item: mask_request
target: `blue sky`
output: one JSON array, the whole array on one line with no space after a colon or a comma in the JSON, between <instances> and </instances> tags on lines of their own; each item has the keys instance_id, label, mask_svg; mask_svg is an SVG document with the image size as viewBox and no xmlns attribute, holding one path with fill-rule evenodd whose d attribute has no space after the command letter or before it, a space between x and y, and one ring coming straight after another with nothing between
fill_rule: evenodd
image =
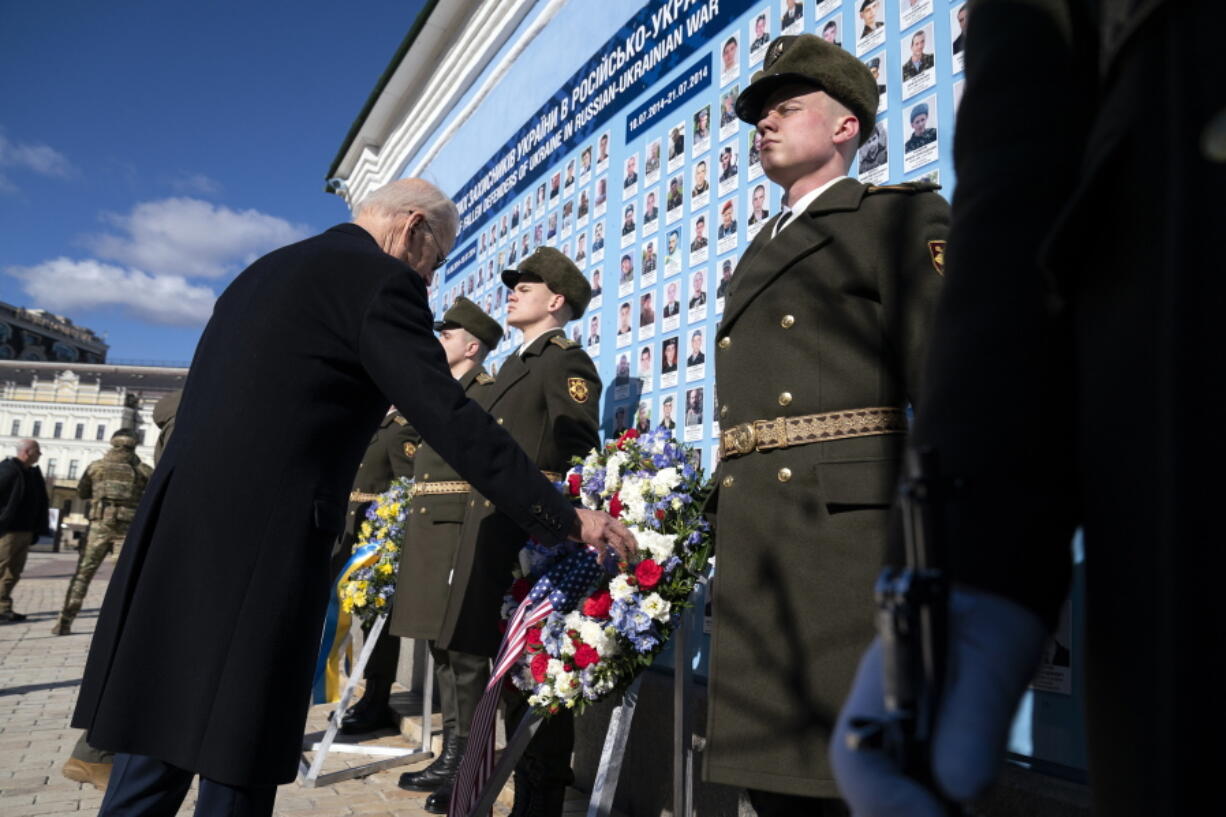
<instances>
[{"instance_id":1,"label":"blue sky","mask_svg":"<svg viewBox=\"0 0 1226 817\"><path fill-rule=\"evenodd\" d=\"M324 177L349 128L421 8L423 0L368 0L355 4L302 0L221 0L197 2L131 0L44 2L0 1L0 300L21 306L45 308L106 335L112 359L188 361L215 296L253 257L349 218L343 201L323 192Z\"/></svg>"}]
</instances>

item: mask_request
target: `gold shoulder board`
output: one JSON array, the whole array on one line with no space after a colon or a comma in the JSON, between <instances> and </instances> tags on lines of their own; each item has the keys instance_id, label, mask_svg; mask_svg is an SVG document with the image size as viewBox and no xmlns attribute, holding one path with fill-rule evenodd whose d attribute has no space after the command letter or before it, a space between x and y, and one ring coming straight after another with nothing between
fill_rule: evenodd
<instances>
[{"instance_id":1,"label":"gold shoulder board","mask_svg":"<svg viewBox=\"0 0 1226 817\"><path fill-rule=\"evenodd\" d=\"M941 186L932 182L926 181L913 181L887 185L868 185L866 189L866 194L871 194L883 192L897 192L914 193L927 192L939 190Z\"/></svg>"},{"instance_id":2,"label":"gold shoulder board","mask_svg":"<svg viewBox=\"0 0 1226 817\"><path fill-rule=\"evenodd\" d=\"M577 348L579 344L561 335L550 337L550 342L563 349L568 349Z\"/></svg>"},{"instance_id":3,"label":"gold shoulder board","mask_svg":"<svg viewBox=\"0 0 1226 817\"><path fill-rule=\"evenodd\" d=\"M408 421L401 415L398 414L393 417L394 422L400 425L408 425Z\"/></svg>"}]
</instances>

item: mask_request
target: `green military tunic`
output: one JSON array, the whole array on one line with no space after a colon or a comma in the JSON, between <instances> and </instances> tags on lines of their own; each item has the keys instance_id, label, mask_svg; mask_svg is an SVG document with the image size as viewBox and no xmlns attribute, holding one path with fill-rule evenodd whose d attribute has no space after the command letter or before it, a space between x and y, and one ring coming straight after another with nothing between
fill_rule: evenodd
<instances>
[{"instance_id":1,"label":"green military tunic","mask_svg":"<svg viewBox=\"0 0 1226 817\"><path fill-rule=\"evenodd\" d=\"M879 568L903 441L901 432L830 440L723 458L715 475L716 568L706 776L715 782L811 797L838 796L825 754L831 730L860 656L873 635L873 584ZM776 218L766 223L737 266L717 335L715 357L722 431L754 421L872 407L904 408L917 392L932 311L941 287L940 263L948 222L948 205L926 185L874 188L849 179L834 184L772 239Z\"/></svg>"},{"instance_id":2,"label":"green military tunic","mask_svg":"<svg viewBox=\"0 0 1226 817\"><path fill-rule=\"evenodd\" d=\"M477 655L495 655L502 635L498 625L502 599L511 581L511 569L526 535L477 493L418 496L408 530L409 547L403 556L392 621L393 634L434 640L440 648ZM561 473L570 467L571 457L584 455L599 443L599 408L601 384L593 362L583 349L557 328L538 337L519 355L513 355L505 361L496 381L468 394L496 418L543 471ZM424 458L420 466L419 483L458 479L450 469L426 468Z\"/></svg>"},{"instance_id":3,"label":"green military tunic","mask_svg":"<svg viewBox=\"0 0 1226 817\"><path fill-rule=\"evenodd\" d=\"M398 477L414 477L414 463L422 437L399 411L392 411L383 419L371 440L354 479L346 520L345 536L351 545L357 539L367 511L375 496L387 490L391 482Z\"/></svg>"}]
</instances>

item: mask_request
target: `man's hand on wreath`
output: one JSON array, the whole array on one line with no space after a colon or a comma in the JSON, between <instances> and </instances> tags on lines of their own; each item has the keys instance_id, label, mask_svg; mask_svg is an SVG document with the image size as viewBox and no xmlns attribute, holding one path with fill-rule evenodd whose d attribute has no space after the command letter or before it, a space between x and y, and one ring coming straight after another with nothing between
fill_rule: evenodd
<instances>
[{"instance_id":1,"label":"man's hand on wreath","mask_svg":"<svg viewBox=\"0 0 1226 817\"><path fill-rule=\"evenodd\" d=\"M968 802L979 796L994 779L1002 766L1009 730L1020 697L1033 675L1047 634L1038 615L1003 596L959 585L950 594L948 671L932 745L932 775L945 796L956 802ZM883 698L883 655L879 637L863 656L850 694L842 708L830 746L831 765L839 788L855 817L940 817L947 812L930 791L903 773L891 757L880 751L853 751L847 741L851 718L867 716L882 721L886 716Z\"/></svg>"},{"instance_id":2,"label":"man's hand on wreath","mask_svg":"<svg viewBox=\"0 0 1226 817\"><path fill-rule=\"evenodd\" d=\"M579 508L576 512L576 523L569 537L597 549L598 561L603 565L611 549L620 561L628 561L629 555L637 552L637 543L633 534L620 522L605 512Z\"/></svg>"}]
</instances>

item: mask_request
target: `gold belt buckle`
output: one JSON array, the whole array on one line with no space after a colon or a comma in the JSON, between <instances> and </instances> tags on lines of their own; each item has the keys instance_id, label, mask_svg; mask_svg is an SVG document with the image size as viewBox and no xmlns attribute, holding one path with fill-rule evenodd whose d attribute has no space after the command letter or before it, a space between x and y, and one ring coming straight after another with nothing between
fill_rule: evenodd
<instances>
[{"instance_id":1,"label":"gold belt buckle","mask_svg":"<svg viewBox=\"0 0 1226 817\"><path fill-rule=\"evenodd\" d=\"M730 428L730 436L733 449L737 455L746 455L754 452L756 447L756 433L752 423L742 423Z\"/></svg>"}]
</instances>

